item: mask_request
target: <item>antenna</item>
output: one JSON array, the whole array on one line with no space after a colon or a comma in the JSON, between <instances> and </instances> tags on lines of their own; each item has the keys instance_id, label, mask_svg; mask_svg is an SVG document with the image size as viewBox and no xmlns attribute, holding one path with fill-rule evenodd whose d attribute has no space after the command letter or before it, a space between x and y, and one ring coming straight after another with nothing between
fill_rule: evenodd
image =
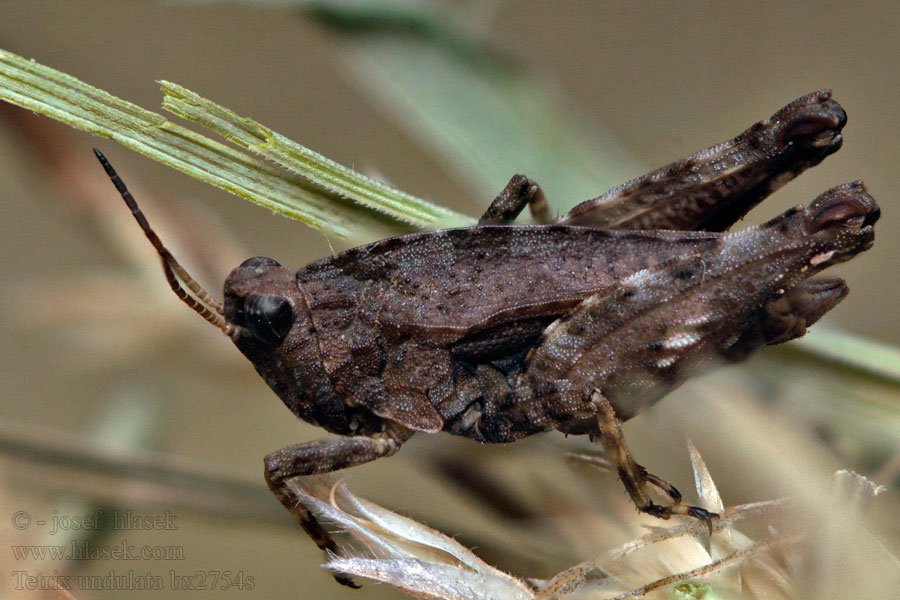
<instances>
[{"instance_id":1,"label":"antenna","mask_svg":"<svg viewBox=\"0 0 900 600\"><path fill-rule=\"evenodd\" d=\"M174 293L184 302L207 321L219 328L227 335L231 334L234 327L224 319L222 304L211 297L208 292L193 279L162 243L160 239L150 226L148 221L124 183L104 155L95 148L94 153L147 237L160 256L166 279ZM182 286L182 282L197 298L190 296Z\"/></svg>"}]
</instances>

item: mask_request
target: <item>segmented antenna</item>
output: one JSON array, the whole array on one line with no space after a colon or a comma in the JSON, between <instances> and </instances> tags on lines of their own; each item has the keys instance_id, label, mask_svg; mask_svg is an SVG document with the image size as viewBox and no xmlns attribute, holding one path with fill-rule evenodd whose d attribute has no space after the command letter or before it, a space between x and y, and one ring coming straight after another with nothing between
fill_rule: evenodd
<instances>
[{"instance_id":1,"label":"segmented antenna","mask_svg":"<svg viewBox=\"0 0 900 600\"><path fill-rule=\"evenodd\" d=\"M166 279L174 293L192 309L206 320L220 329L228 336L233 332L233 326L224 319L222 304L212 298L206 290L195 281L177 261L150 226L148 221L124 183L104 155L95 148L94 153L147 237L160 256ZM182 282L197 298L190 296L182 286Z\"/></svg>"}]
</instances>

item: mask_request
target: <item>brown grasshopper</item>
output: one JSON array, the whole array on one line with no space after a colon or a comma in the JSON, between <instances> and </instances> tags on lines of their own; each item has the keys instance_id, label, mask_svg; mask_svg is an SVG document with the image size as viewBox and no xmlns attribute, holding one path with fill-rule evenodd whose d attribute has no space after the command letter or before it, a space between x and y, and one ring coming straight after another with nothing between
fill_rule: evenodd
<instances>
[{"instance_id":1,"label":"brown grasshopper","mask_svg":"<svg viewBox=\"0 0 900 600\"><path fill-rule=\"evenodd\" d=\"M860 181L836 187L762 225L721 234L770 193L840 148L846 115L829 91L818 91L798 99L735 138L626 183L579 205L554 223L539 186L521 175L514 176L475 226L400 236L354 248L294 271L269 258L251 258L232 271L224 285L224 303L217 302L190 277L161 243L118 176L98 151L97 156L161 257L169 285L182 300L228 335L294 415L339 436L285 447L265 457L265 478L271 490L322 549L337 552L335 543L288 486L293 477L331 472L394 454L413 433L445 431L487 443L509 442L550 429L600 438L614 459L621 480L639 510L663 518L682 514L711 522L717 515L682 503L678 490L633 461L618 425L642 411L709 363L739 360L760 347L794 339L843 299L849 290L840 278L808 278L871 247L879 209ZM509 225L527 204L539 225ZM655 504L647 490L653 486L672 499L669 505Z\"/></svg>"}]
</instances>

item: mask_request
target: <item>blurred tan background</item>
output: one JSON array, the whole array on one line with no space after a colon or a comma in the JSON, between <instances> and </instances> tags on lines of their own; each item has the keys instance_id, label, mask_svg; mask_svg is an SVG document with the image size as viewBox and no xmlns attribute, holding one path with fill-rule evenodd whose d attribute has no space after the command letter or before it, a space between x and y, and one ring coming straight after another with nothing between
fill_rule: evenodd
<instances>
[{"instance_id":1,"label":"blurred tan background","mask_svg":"<svg viewBox=\"0 0 900 600\"><path fill-rule=\"evenodd\" d=\"M51 443L79 445L61 432L95 439L101 448L151 450L182 458L205 473L260 487L262 456L278 447L323 435L295 420L227 341L184 308L167 289L156 260L90 155L91 146L103 150L141 201L151 221L187 267L217 294L229 269L248 256L265 255L297 267L331 252L322 234L202 184L114 144L3 105L0 134L4 253L0 272L2 393L0 422ZM833 326L893 345L899 342L897 236L900 226L897 116L900 112L899 6L876 3L823 7L818 3L674 4L499 2L447 5L469 15L470 26L512 65L542 80L556 97L559 109L589 139L615 138L633 171L619 173L610 186L732 136L804 93L829 86L849 114L843 149L756 209L747 222L760 222L839 183L862 178L883 210L873 250L828 272L847 278L852 295L826 319ZM0 14L0 47L61 70L150 110L159 110L158 78L176 82L338 161L386 179L402 189L477 216L492 195L444 166L440 157L386 115L346 69L346 34L281 3L212 3L7 0ZM313 548L261 493L259 519L233 517L247 506L212 514L181 507L178 534L129 532L132 543L183 545L185 561L155 565L81 564L82 572L242 570L255 578L254 589L224 591L233 597L399 597L372 584L356 594L334 585ZM14 543L51 544L38 531L29 543L6 527L17 509L45 515L94 509L100 500L83 497L85 489L104 498L101 504L156 514L160 509L159 489L116 473L95 479L61 460L20 456L0 460L0 539ZM388 506L407 510L464 539L466 525L478 527L478 509L463 495L443 491L438 477L415 470L417 451L411 449L348 476L355 490ZM423 452L515 456L516 448L475 449L466 440L433 438L411 442ZM562 210L583 199L554 186L547 195ZM1 580L24 564L0 547ZM72 185L95 200L95 206L66 197ZM114 591L81 591L78 598L122 597ZM683 464L670 476L687 488L688 472ZM896 387L888 388L885 402L896 405ZM177 506L191 506L192 498L179 498ZM191 598L221 596L207 590Z\"/></svg>"}]
</instances>

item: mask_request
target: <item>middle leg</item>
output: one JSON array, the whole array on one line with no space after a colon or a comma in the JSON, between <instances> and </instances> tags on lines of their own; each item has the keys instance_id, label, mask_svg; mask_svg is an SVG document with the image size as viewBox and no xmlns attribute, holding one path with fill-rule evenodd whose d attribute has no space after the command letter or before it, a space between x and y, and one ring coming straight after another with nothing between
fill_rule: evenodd
<instances>
[{"instance_id":1,"label":"middle leg","mask_svg":"<svg viewBox=\"0 0 900 600\"><path fill-rule=\"evenodd\" d=\"M682 504L682 496L674 486L665 480L649 473L633 459L625 441L619 421L612 406L600 392L595 390L592 394L591 401L597 410L597 426L602 444L611 455L616 466L618 474L636 507L642 512L661 518L666 519L673 515L689 516L706 522L712 533L712 520L719 516L702 508ZM653 502L647 489L648 485L657 488L671 499L672 504L668 506L658 505Z\"/></svg>"},{"instance_id":2,"label":"middle leg","mask_svg":"<svg viewBox=\"0 0 900 600\"><path fill-rule=\"evenodd\" d=\"M550 210L542 190L536 182L522 175L518 174L513 176L504 188L492 202L479 221L478 225L497 225L511 223L528 204L532 217L539 223L547 225L556 221L550 214Z\"/></svg>"}]
</instances>

